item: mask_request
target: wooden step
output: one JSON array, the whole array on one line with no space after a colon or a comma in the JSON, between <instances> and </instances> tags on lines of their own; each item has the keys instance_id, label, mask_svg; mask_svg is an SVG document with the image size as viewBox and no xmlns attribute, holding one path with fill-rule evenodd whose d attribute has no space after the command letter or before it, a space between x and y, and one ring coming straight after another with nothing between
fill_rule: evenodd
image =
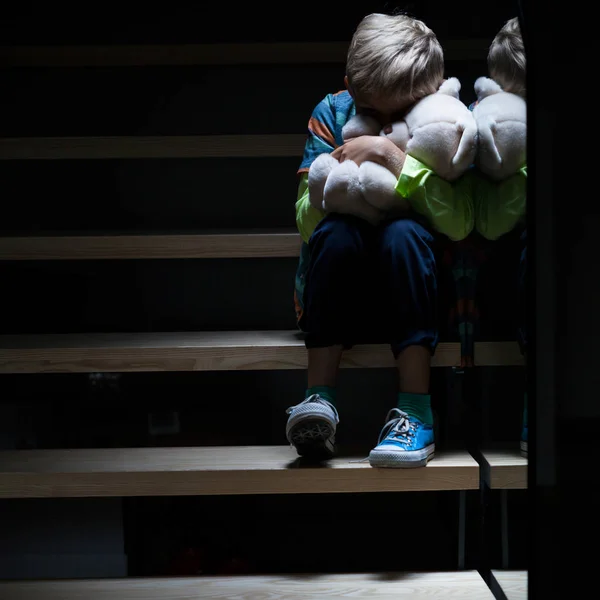
<instances>
[{"instance_id":1,"label":"wooden step","mask_svg":"<svg viewBox=\"0 0 600 600\"><path fill-rule=\"evenodd\" d=\"M348 598L370 600L413 600L421 598L425 600L449 599L466 600L494 600L493 595L477 571L433 572L367 574L318 574L257 576L154 578L7 582L0 583L0 599L5 600L118 600L224 600L234 598L238 600L292 600Z\"/></svg>"},{"instance_id":2,"label":"wooden step","mask_svg":"<svg viewBox=\"0 0 600 600\"><path fill-rule=\"evenodd\" d=\"M336 63L341 64L345 62L349 42L313 42L229 43L161 45L86 45L56 46L50 45L28 46L18 45L0 46L0 67L41 67L114 66L167 66L266 64L287 64ZM443 45L446 60L480 60L487 55L489 40L484 39L446 40Z\"/></svg>"},{"instance_id":3,"label":"wooden step","mask_svg":"<svg viewBox=\"0 0 600 600\"><path fill-rule=\"evenodd\" d=\"M60 260L115 259L190 259L298 257L301 245L301 239L298 233L290 230L285 232L240 232L168 234L109 234L22 236L0 237L0 260Z\"/></svg>"},{"instance_id":4,"label":"wooden step","mask_svg":"<svg viewBox=\"0 0 600 600\"><path fill-rule=\"evenodd\" d=\"M455 572L433 572L366 574L319 574L256 576L155 578L6 582L0 583L0 599L5 600L118 600L252 600L295 600L320 599L409 600L444 600L454 598L458 600L494 600L493 595L477 571L459 571Z\"/></svg>"},{"instance_id":5,"label":"wooden step","mask_svg":"<svg viewBox=\"0 0 600 600\"><path fill-rule=\"evenodd\" d=\"M504 342L476 342L474 346L474 364L477 366L525 366L524 358L518 343L514 342Z\"/></svg>"},{"instance_id":6,"label":"wooden step","mask_svg":"<svg viewBox=\"0 0 600 600\"><path fill-rule=\"evenodd\" d=\"M496 584L500 587L507 600L526 600L528 596L528 571L504 570L492 570L492 576L495 580Z\"/></svg>"},{"instance_id":7,"label":"wooden step","mask_svg":"<svg viewBox=\"0 0 600 600\"><path fill-rule=\"evenodd\" d=\"M192 371L306 369L307 355L302 335L295 331L232 331L228 332L194 332L86 334L6 335L0 336L0 373L62 373ZM342 368L373 368L394 367L394 360L388 345L357 345L342 356ZM433 367L452 367L460 365L460 345L456 343L441 343L432 360ZM481 355L495 365L512 364L514 343L486 344L486 351ZM487 364L479 359L478 364Z\"/></svg>"},{"instance_id":8,"label":"wooden step","mask_svg":"<svg viewBox=\"0 0 600 600\"><path fill-rule=\"evenodd\" d=\"M96 159L213 158L298 157L302 156L307 133L300 134L269 134L186 136L132 136L46 137L0 138L0 160Z\"/></svg>"},{"instance_id":9,"label":"wooden step","mask_svg":"<svg viewBox=\"0 0 600 600\"><path fill-rule=\"evenodd\" d=\"M67 450L21 450L0 452L0 498L91 497L219 495L386 492L479 489L479 465L466 451L456 451L436 456L424 469L393 469L373 468L366 462L359 462L365 456L337 458L324 465L303 465L294 448L286 446L123 448Z\"/></svg>"},{"instance_id":10,"label":"wooden step","mask_svg":"<svg viewBox=\"0 0 600 600\"><path fill-rule=\"evenodd\" d=\"M482 475L488 486L492 489L526 489L528 486L528 460L520 455L519 444L517 439L514 448L490 449L483 450L480 455L476 457L482 469Z\"/></svg>"}]
</instances>

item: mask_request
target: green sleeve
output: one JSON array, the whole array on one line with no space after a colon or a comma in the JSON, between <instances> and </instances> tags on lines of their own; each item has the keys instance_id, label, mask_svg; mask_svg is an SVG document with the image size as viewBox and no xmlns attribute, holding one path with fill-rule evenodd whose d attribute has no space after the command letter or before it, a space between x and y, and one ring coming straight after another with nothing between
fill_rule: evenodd
<instances>
[{"instance_id":1,"label":"green sleeve","mask_svg":"<svg viewBox=\"0 0 600 600\"><path fill-rule=\"evenodd\" d=\"M474 183L475 215L475 227L480 234L487 239L492 241L511 231L524 219L526 212L527 167L524 166L514 175L500 182L495 182L477 171L476 181Z\"/></svg>"},{"instance_id":2,"label":"green sleeve","mask_svg":"<svg viewBox=\"0 0 600 600\"><path fill-rule=\"evenodd\" d=\"M308 178L308 173L303 173L298 188L297 199L295 207L296 211L296 221L297 227L303 241L308 244L309 239L320 220L325 216L325 212L317 209L312 206L309 201Z\"/></svg>"},{"instance_id":3,"label":"green sleeve","mask_svg":"<svg viewBox=\"0 0 600 600\"><path fill-rule=\"evenodd\" d=\"M408 200L414 211L426 218L433 228L454 241L462 240L470 234L474 226L474 213L472 197L472 180L471 169L455 182L450 183L437 176L434 172L425 165L411 156L407 155L402 172L397 183L396 190L400 195Z\"/></svg>"}]
</instances>

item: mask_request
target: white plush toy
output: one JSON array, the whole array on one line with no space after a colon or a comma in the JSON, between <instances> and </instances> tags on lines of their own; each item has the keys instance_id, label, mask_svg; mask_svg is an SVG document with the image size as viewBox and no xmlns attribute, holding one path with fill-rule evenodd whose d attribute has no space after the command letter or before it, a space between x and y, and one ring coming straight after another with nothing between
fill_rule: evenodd
<instances>
[{"instance_id":1,"label":"white plush toy","mask_svg":"<svg viewBox=\"0 0 600 600\"><path fill-rule=\"evenodd\" d=\"M526 101L521 97L515 94L506 92L493 80L486 77L481 77L476 80L474 88L479 101L472 112L478 127L479 145L476 161L478 168L491 178L498 181L506 178L517 172L526 162Z\"/></svg>"},{"instance_id":2,"label":"white plush toy","mask_svg":"<svg viewBox=\"0 0 600 600\"><path fill-rule=\"evenodd\" d=\"M455 77L444 81L436 93L427 96L415 104L402 120L392 124L392 132L386 135L377 121L370 117L358 115L349 120L341 132L345 140L364 135L385 135L402 150L428 166L444 179L451 181L461 176L474 161L477 147L477 128L471 111L459 100L460 82ZM374 162L365 162L358 166L352 161L339 162L328 153L318 156L311 166L308 177L310 203L315 207L330 212L337 212L356 215L376 225L386 213L396 210L405 210L410 206L395 190L397 179L389 170Z\"/></svg>"}]
</instances>

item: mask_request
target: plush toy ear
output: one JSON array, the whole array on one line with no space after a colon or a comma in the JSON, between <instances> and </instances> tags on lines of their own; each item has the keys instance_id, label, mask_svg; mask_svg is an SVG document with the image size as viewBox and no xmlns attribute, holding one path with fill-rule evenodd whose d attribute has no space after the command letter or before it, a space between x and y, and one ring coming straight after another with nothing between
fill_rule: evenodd
<instances>
[{"instance_id":1,"label":"plush toy ear","mask_svg":"<svg viewBox=\"0 0 600 600\"><path fill-rule=\"evenodd\" d=\"M444 81L439 88L437 93L445 94L459 99L459 94L461 87L460 81L455 77L451 77Z\"/></svg>"},{"instance_id":2,"label":"plush toy ear","mask_svg":"<svg viewBox=\"0 0 600 600\"><path fill-rule=\"evenodd\" d=\"M380 125L373 117L362 115L356 115L350 119L342 129L342 135L344 140L350 139L364 135L378 135L380 129Z\"/></svg>"},{"instance_id":3,"label":"plush toy ear","mask_svg":"<svg viewBox=\"0 0 600 600\"><path fill-rule=\"evenodd\" d=\"M489 78L485 77L481 77L476 80L474 86L474 90L476 94L479 101L488 96L499 93L503 91L499 84L493 80Z\"/></svg>"}]
</instances>

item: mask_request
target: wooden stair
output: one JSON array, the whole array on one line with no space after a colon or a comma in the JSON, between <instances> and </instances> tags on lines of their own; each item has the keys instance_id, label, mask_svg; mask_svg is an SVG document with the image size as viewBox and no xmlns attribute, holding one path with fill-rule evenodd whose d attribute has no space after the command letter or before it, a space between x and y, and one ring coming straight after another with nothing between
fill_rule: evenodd
<instances>
[{"instance_id":1,"label":"wooden stair","mask_svg":"<svg viewBox=\"0 0 600 600\"><path fill-rule=\"evenodd\" d=\"M260 331L222 332L195 332L87 334L10 335L0 336L0 373L51 373L179 371L259 370L306 369L307 356L302 335L295 331ZM342 368L381 368L394 366L393 357L387 345L357 345L343 356ZM521 364L522 358L515 343L502 342L498 343L481 343L476 346L476 362L481 365L494 365ZM456 343L441 343L438 348L431 364L436 367L449 367L460 366L460 345Z\"/></svg>"},{"instance_id":2,"label":"wooden stair","mask_svg":"<svg viewBox=\"0 0 600 600\"><path fill-rule=\"evenodd\" d=\"M458 600L493 600L494 596L477 571L460 571L462 572L361 574L320 574L177 578L146 578L56 581L36 581L0 583L0 599L9 600L113 600L225 600L234 598L238 600L257 600L261 599L296 600L331 598L394 600L421 598L432 600L454 598Z\"/></svg>"},{"instance_id":3,"label":"wooden stair","mask_svg":"<svg viewBox=\"0 0 600 600\"><path fill-rule=\"evenodd\" d=\"M296 231L289 231L253 232L215 232L170 234L126 233L68 235L14 236L0 237L0 260L14 261L43 260L186 259L259 258L299 257L302 238Z\"/></svg>"},{"instance_id":4,"label":"wooden stair","mask_svg":"<svg viewBox=\"0 0 600 600\"><path fill-rule=\"evenodd\" d=\"M513 570L492 570L492 589L495 585L501 589L507 600L526 600L528 597L528 572L523 570L519 571Z\"/></svg>"},{"instance_id":5,"label":"wooden stair","mask_svg":"<svg viewBox=\"0 0 600 600\"><path fill-rule=\"evenodd\" d=\"M404 470L371 468L368 462L360 462L367 455L337 458L326 464L303 464L295 450L288 446L222 447L137 448L62 450L21 450L0 452L0 498L87 497L218 495L393 492L408 491L465 490L479 489L479 466L467 452L440 453L426 468Z\"/></svg>"},{"instance_id":6,"label":"wooden stair","mask_svg":"<svg viewBox=\"0 0 600 600\"><path fill-rule=\"evenodd\" d=\"M482 450L478 458L482 471L482 475L488 486L492 489L526 489L528 486L528 460L520 455L519 448L499 449Z\"/></svg>"}]
</instances>

